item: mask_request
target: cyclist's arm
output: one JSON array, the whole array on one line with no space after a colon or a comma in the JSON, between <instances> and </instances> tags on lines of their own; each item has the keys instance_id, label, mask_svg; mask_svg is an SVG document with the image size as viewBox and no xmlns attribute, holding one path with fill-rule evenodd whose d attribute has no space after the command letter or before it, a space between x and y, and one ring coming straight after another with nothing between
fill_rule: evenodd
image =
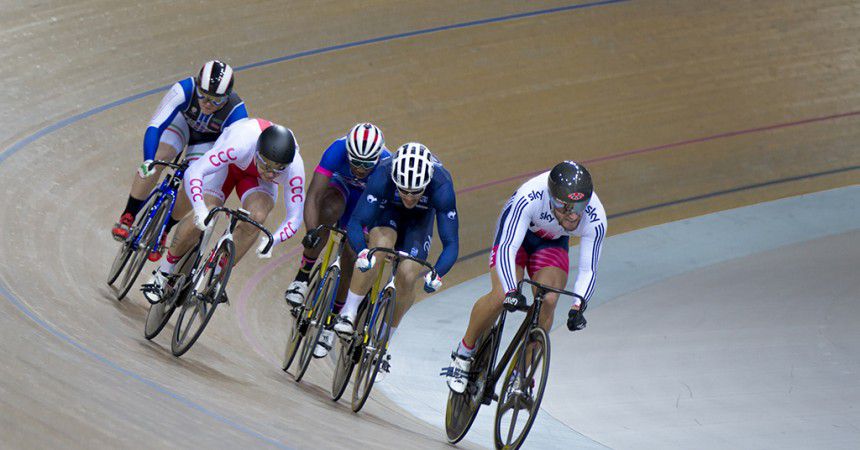
<instances>
[{"instance_id":1,"label":"cyclist's arm","mask_svg":"<svg viewBox=\"0 0 860 450\"><path fill-rule=\"evenodd\" d=\"M302 224L304 207L304 186L305 174L303 160L300 154L296 153L294 160L290 164L287 173L281 177L281 183L284 187L284 202L286 210L286 217L272 235L275 237L275 245L283 242L289 239L295 235Z\"/></svg>"},{"instance_id":2,"label":"cyclist's arm","mask_svg":"<svg viewBox=\"0 0 860 450\"><path fill-rule=\"evenodd\" d=\"M310 231L320 225L319 217L320 205L326 189L339 162L341 156L336 147L338 141L334 141L324 153L318 165L315 170L309 187L308 188L306 202L304 208L304 217L306 230Z\"/></svg>"},{"instance_id":3,"label":"cyclist's arm","mask_svg":"<svg viewBox=\"0 0 860 450\"><path fill-rule=\"evenodd\" d=\"M457 259L459 250L459 241L458 237L459 219L456 207L455 195L452 184L437 192L435 197L437 201L435 205L437 226L443 247L435 266L437 273L440 277L444 276L453 266Z\"/></svg>"},{"instance_id":4,"label":"cyclist's arm","mask_svg":"<svg viewBox=\"0 0 860 450\"><path fill-rule=\"evenodd\" d=\"M364 234L364 227L370 225L376 218L380 211L379 203L385 196L386 185L389 178L387 171L382 171L376 170L369 178L365 189L355 208L347 226L348 240L353 250L358 254L367 247L367 245Z\"/></svg>"},{"instance_id":5,"label":"cyclist's arm","mask_svg":"<svg viewBox=\"0 0 860 450\"><path fill-rule=\"evenodd\" d=\"M581 238L578 262L577 275L574 284L573 292L578 296L587 304L594 292L596 285L596 278L599 259L602 250L604 239L606 235L606 220L605 213L600 209L591 217L587 214L583 216L582 220L593 220L590 224Z\"/></svg>"},{"instance_id":6,"label":"cyclist's arm","mask_svg":"<svg viewBox=\"0 0 860 450\"><path fill-rule=\"evenodd\" d=\"M509 292L516 289L517 285L516 266L516 255L522 243L529 228L532 202L526 197L517 193L502 212L500 223L501 234L496 255L496 270L505 292Z\"/></svg>"},{"instance_id":7,"label":"cyclist's arm","mask_svg":"<svg viewBox=\"0 0 860 450\"><path fill-rule=\"evenodd\" d=\"M190 78L176 83L167 92L155 112L150 121L144 137L143 148L144 160L150 160L154 159L162 135L178 113L186 107L189 100L193 87L193 83Z\"/></svg>"}]
</instances>

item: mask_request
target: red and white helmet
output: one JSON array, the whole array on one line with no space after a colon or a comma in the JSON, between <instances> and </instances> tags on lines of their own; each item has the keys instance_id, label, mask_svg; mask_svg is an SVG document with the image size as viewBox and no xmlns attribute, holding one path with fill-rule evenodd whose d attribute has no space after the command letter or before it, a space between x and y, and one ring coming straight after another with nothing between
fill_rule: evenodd
<instances>
[{"instance_id":1,"label":"red and white helmet","mask_svg":"<svg viewBox=\"0 0 860 450\"><path fill-rule=\"evenodd\" d=\"M378 159L384 147L384 137L382 131L376 126L371 123L359 123L352 128L346 137L346 145L350 161L365 164L369 162L375 163Z\"/></svg>"}]
</instances>

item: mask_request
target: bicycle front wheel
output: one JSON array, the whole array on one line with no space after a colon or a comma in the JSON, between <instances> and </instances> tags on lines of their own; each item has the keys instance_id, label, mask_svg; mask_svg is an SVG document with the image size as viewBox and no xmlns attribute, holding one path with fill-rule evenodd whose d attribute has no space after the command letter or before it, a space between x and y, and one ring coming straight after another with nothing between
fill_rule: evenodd
<instances>
[{"instance_id":1,"label":"bicycle front wheel","mask_svg":"<svg viewBox=\"0 0 860 450\"><path fill-rule=\"evenodd\" d=\"M310 310L315 296L321 280L320 271L320 266L316 264L311 274L308 292L302 305L291 310L294 320L290 332L285 351L282 368L286 373L298 352L301 343L307 332L309 320L307 317L306 312Z\"/></svg>"},{"instance_id":2,"label":"bicycle front wheel","mask_svg":"<svg viewBox=\"0 0 860 450\"><path fill-rule=\"evenodd\" d=\"M352 408L354 412L360 411L370 394L382 361L386 354L389 337L390 324L393 319L395 293L393 289L387 288L383 292L377 304L378 311L377 316L368 330L366 342L361 352L354 381L352 404ZM372 320L372 309L368 313Z\"/></svg>"},{"instance_id":3,"label":"bicycle front wheel","mask_svg":"<svg viewBox=\"0 0 860 450\"><path fill-rule=\"evenodd\" d=\"M542 328L533 328L520 344L506 371L506 375L499 398L495 417L494 438L496 448L517 449L523 444L533 424L539 409L549 373L550 353L550 344L548 336Z\"/></svg>"},{"instance_id":4,"label":"bicycle front wheel","mask_svg":"<svg viewBox=\"0 0 860 450\"><path fill-rule=\"evenodd\" d=\"M355 366L359 359L361 344L355 332L351 337L344 339L339 338L337 359L333 376L331 393L333 401L338 401L342 396L347 386ZM356 329L362 329L366 318L368 308L366 298L360 305L357 317L356 324L359 325Z\"/></svg>"},{"instance_id":5,"label":"bicycle front wheel","mask_svg":"<svg viewBox=\"0 0 860 450\"><path fill-rule=\"evenodd\" d=\"M493 390L494 386L487 386L488 373L491 371L490 362L493 350L492 337L496 332L497 328L495 327L480 339L476 349L474 360L472 364L471 371L474 375L470 377L467 389L463 394L458 394L452 391L449 392L446 408L446 416L445 420L448 443L455 444L464 438L474 421L482 402L486 388Z\"/></svg>"},{"instance_id":6,"label":"bicycle front wheel","mask_svg":"<svg viewBox=\"0 0 860 450\"><path fill-rule=\"evenodd\" d=\"M145 322L144 336L149 340L155 338L162 330L169 320L178 305L178 300L186 295L191 286L190 277L191 270L194 265L198 247L196 246L185 254L178 264L176 273L179 277L175 283L173 295L153 305L150 305Z\"/></svg>"},{"instance_id":7,"label":"bicycle front wheel","mask_svg":"<svg viewBox=\"0 0 860 450\"><path fill-rule=\"evenodd\" d=\"M229 240L225 240L210 257L201 260L201 267L194 278L193 283L181 304L181 309L175 326L171 345L172 353L178 357L187 352L200 336L214 313L217 306L222 300L234 261L234 243ZM206 280L199 292L196 288L200 279Z\"/></svg>"},{"instance_id":8,"label":"bicycle front wheel","mask_svg":"<svg viewBox=\"0 0 860 450\"><path fill-rule=\"evenodd\" d=\"M134 235L140 234L139 244L135 250L130 248L124 275L117 292L116 299L121 300L126 295L133 285L148 258L150 252L157 244L159 238L158 233L167 213L170 197L166 196L159 206L157 212L151 213L153 205L146 209L142 209L143 213L137 219L132 229L127 245L131 246L134 241ZM152 214L152 219L147 225L145 229L141 229ZM156 197L154 195L150 201L155 202ZM114 278L119 276L120 269ZM119 262L115 259L115 265Z\"/></svg>"},{"instance_id":9,"label":"bicycle front wheel","mask_svg":"<svg viewBox=\"0 0 860 450\"><path fill-rule=\"evenodd\" d=\"M323 288L312 304L312 308L309 314L309 319L307 334L299 352L299 366L295 375L295 381L299 382L305 373L313 356L313 352L323 330L326 325L326 321L331 312L331 308L333 303L332 299L336 294L336 284L340 277L340 269L337 267L332 267L326 274L323 282Z\"/></svg>"}]
</instances>

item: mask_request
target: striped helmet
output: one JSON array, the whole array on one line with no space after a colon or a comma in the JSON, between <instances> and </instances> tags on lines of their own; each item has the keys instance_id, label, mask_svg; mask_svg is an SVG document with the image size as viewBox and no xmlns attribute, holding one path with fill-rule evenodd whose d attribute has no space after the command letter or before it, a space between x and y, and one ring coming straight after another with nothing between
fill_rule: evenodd
<instances>
[{"instance_id":1,"label":"striped helmet","mask_svg":"<svg viewBox=\"0 0 860 450\"><path fill-rule=\"evenodd\" d=\"M234 80L233 73L233 69L226 63L217 60L213 60L206 63L200 70L197 80L197 85L202 92L213 97L221 97L229 95L232 90Z\"/></svg>"},{"instance_id":2,"label":"striped helmet","mask_svg":"<svg viewBox=\"0 0 860 450\"><path fill-rule=\"evenodd\" d=\"M391 176L396 186L401 190L409 192L421 191L431 182L434 170L434 158L430 151L423 144L412 142L403 145L398 149L393 159Z\"/></svg>"},{"instance_id":3,"label":"striped helmet","mask_svg":"<svg viewBox=\"0 0 860 450\"><path fill-rule=\"evenodd\" d=\"M371 123L358 123L349 132L346 138L346 145L350 162L361 164L376 163L384 147L384 137L382 131L376 126Z\"/></svg>"}]
</instances>

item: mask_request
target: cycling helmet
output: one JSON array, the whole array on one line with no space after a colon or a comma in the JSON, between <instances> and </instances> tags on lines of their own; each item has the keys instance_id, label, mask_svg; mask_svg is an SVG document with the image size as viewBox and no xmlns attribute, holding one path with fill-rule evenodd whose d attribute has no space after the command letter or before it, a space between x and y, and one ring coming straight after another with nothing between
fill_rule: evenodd
<instances>
[{"instance_id":1,"label":"cycling helmet","mask_svg":"<svg viewBox=\"0 0 860 450\"><path fill-rule=\"evenodd\" d=\"M384 147L384 136L380 129L376 126L370 123L359 123L350 130L346 138L346 145L350 162L364 165L371 162L375 164Z\"/></svg>"},{"instance_id":2,"label":"cycling helmet","mask_svg":"<svg viewBox=\"0 0 860 450\"><path fill-rule=\"evenodd\" d=\"M413 142L402 145L397 151L393 159L391 176L398 189L407 192L415 192L423 190L432 180L434 169L434 159L432 153L422 144Z\"/></svg>"},{"instance_id":3,"label":"cycling helmet","mask_svg":"<svg viewBox=\"0 0 860 450\"><path fill-rule=\"evenodd\" d=\"M585 167L578 163L571 161L564 161L554 166L550 173L548 179L548 189L552 198L565 205L572 206L578 211L584 210L592 195L593 191L593 186L591 176Z\"/></svg>"},{"instance_id":4,"label":"cycling helmet","mask_svg":"<svg viewBox=\"0 0 860 450\"><path fill-rule=\"evenodd\" d=\"M287 165L292 162L299 147L294 136L293 132L289 129L280 125L273 124L264 130L260 135L257 142L257 153L268 161L279 164Z\"/></svg>"},{"instance_id":5,"label":"cycling helmet","mask_svg":"<svg viewBox=\"0 0 860 450\"><path fill-rule=\"evenodd\" d=\"M227 64L218 60L214 60L206 63L201 69L197 78L197 87L205 94L214 97L222 97L227 96L231 93L234 79L233 74L233 69Z\"/></svg>"}]
</instances>

